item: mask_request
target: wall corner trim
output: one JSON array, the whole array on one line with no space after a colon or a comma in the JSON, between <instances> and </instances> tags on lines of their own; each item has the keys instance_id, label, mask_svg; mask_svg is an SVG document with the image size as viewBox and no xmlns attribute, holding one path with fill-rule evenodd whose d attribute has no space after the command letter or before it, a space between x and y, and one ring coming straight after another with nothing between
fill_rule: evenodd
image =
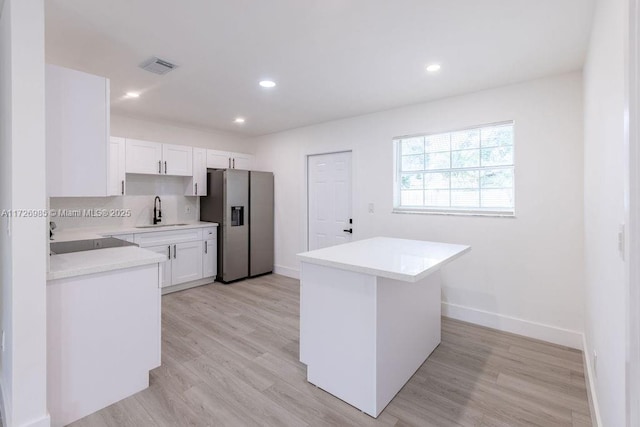
<instances>
[{"instance_id":1,"label":"wall corner trim","mask_svg":"<svg viewBox=\"0 0 640 427\"><path fill-rule=\"evenodd\" d=\"M487 327L536 339L580 350L583 350L583 334L580 332L561 328L504 315L450 303L442 302L442 315L451 318Z\"/></svg>"}]
</instances>

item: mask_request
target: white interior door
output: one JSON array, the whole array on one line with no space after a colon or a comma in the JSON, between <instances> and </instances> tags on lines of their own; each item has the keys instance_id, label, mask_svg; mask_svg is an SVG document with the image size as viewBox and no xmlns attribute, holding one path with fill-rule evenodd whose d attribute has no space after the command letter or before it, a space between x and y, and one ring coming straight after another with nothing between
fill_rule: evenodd
<instances>
[{"instance_id":1,"label":"white interior door","mask_svg":"<svg viewBox=\"0 0 640 427\"><path fill-rule=\"evenodd\" d=\"M352 194L351 169L351 152L336 153L308 156L308 249L313 250L344 243L350 242L352 237L351 231L353 226L351 222Z\"/></svg>"}]
</instances>

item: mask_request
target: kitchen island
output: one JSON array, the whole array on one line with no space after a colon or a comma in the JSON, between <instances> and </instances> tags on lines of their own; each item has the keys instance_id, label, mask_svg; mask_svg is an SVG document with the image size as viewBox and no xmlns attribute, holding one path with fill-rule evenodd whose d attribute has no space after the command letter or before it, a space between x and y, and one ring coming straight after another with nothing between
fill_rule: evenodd
<instances>
[{"instance_id":1,"label":"kitchen island","mask_svg":"<svg viewBox=\"0 0 640 427\"><path fill-rule=\"evenodd\" d=\"M301 265L300 315L300 361L307 365L307 380L317 386L376 418L441 341L441 295L440 268L470 250L470 246L382 237L378 237L298 254Z\"/></svg>"},{"instance_id":2,"label":"kitchen island","mask_svg":"<svg viewBox=\"0 0 640 427\"><path fill-rule=\"evenodd\" d=\"M167 256L134 246L127 246L51 255L47 286L47 397L52 427L63 426L149 387L149 370L160 366L161 334L161 292L162 266Z\"/></svg>"}]
</instances>

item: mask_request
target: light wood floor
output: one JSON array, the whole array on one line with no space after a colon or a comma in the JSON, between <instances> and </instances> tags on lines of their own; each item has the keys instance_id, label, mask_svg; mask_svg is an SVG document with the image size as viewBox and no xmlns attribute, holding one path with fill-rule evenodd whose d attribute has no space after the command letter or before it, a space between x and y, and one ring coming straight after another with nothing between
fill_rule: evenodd
<instances>
[{"instance_id":1,"label":"light wood floor","mask_svg":"<svg viewBox=\"0 0 640 427\"><path fill-rule=\"evenodd\" d=\"M305 366L298 361L299 282L282 276L270 275L229 285L213 284L164 296L162 306L163 335L162 366L152 372L148 389L76 422L73 426L431 426L591 426L583 370L581 352L444 318L441 344L376 420L306 382Z\"/></svg>"}]
</instances>

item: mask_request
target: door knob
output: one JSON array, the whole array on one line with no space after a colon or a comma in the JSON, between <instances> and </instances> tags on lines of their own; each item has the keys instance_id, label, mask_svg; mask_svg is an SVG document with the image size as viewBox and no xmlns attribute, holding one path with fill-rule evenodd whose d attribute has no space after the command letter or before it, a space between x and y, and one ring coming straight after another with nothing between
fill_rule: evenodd
<instances>
[{"instance_id":1,"label":"door knob","mask_svg":"<svg viewBox=\"0 0 640 427\"><path fill-rule=\"evenodd\" d=\"M347 232L351 234L353 233L353 232L352 228L348 228L350 229L344 229L343 232Z\"/></svg>"}]
</instances>

